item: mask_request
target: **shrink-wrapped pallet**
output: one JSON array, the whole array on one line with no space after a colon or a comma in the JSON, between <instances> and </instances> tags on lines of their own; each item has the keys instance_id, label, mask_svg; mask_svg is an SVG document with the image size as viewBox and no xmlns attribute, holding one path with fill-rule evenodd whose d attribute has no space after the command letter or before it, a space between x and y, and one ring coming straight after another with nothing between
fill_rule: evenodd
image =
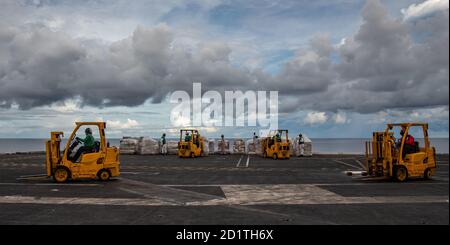
<instances>
[{"instance_id":1,"label":"shrink-wrapped pallet","mask_svg":"<svg viewBox=\"0 0 450 245\"><path fill-rule=\"evenodd\" d=\"M258 155L262 155L261 141L260 138L253 138L255 139L250 139L246 141L246 149L245 149L247 154L253 155L254 154Z\"/></svg>"},{"instance_id":2,"label":"shrink-wrapped pallet","mask_svg":"<svg viewBox=\"0 0 450 245\"><path fill-rule=\"evenodd\" d=\"M159 143L157 140L147 137L141 137L139 140L137 149L137 153L140 155L153 155L160 154L160 150Z\"/></svg>"},{"instance_id":3,"label":"shrink-wrapped pallet","mask_svg":"<svg viewBox=\"0 0 450 245\"><path fill-rule=\"evenodd\" d=\"M176 155L178 152L178 141L172 140L171 140L167 142L168 154L171 154Z\"/></svg>"},{"instance_id":4,"label":"shrink-wrapped pallet","mask_svg":"<svg viewBox=\"0 0 450 245\"><path fill-rule=\"evenodd\" d=\"M122 154L136 154L137 150L138 143L138 139L137 138L127 137L123 137L120 141L119 149L119 153Z\"/></svg>"},{"instance_id":5,"label":"shrink-wrapped pallet","mask_svg":"<svg viewBox=\"0 0 450 245\"><path fill-rule=\"evenodd\" d=\"M235 139L233 145L233 153L236 154L244 154L245 152L245 144L244 140L240 139Z\"/></svg>"},{"instance_id":6,"label":"shrink-wrapped pallet","mask_svg":"<svg viewBox=\"0 0 450 245\"><path fill-rule=\"evenodd\" d=\"M201 137L201 138L203 142L203 156L208 156L210 152L209 144L209 140L204 137Z\"/></svg>"},{"instance_id":7,"label":"shrink-wrapped pallet","mask_svg":"<svg viewBox=\"0 0 450 245\"><path fill-rule=\"evenodd\" d=\"M216 153L221 154L229 154L230 152L230 144L228 140L225 140L219 139L217 143L217 146Z\"/></svg>"},{"instance_id":8,"label":"shrink-wrapped pallet","mask_svg":"<svg viewBox=\"0 0 450 245\"><path fill-rule=\"evenodd\" d=\"M214 139L210 139L212 140L208 140L208 146L209 154L214 154L215 150L215 144L216 146L215 141Z\"/></svg>"}]
</instances>

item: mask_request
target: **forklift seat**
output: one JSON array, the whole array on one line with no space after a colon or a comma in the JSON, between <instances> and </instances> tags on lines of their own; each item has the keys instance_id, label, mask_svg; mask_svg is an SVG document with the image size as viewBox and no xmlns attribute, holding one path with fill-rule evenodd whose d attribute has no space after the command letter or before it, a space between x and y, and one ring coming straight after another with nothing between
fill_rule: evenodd
<instances>
[{"instance_id":1,"label":"forklift seat","mask_svg":"<svg viewBox=\"0 0 450 245\"><path fill-rule=\"evenodd\" d=\"M92 152L99 152L100 150L100 142L99 141L95 141L94 146Z\"/></svg>"}]
</instances>

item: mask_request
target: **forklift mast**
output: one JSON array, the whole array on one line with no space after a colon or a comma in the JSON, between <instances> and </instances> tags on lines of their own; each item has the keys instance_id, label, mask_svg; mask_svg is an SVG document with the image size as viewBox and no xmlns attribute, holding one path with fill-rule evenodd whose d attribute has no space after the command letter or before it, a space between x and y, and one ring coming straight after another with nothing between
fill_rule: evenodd
<instances>
[{"instance_id":1,"label":"forklift mast","mask_svg":"<svg viewBox=\"0 0 450 245\"><path fill-rule=\"evenodd\" d=\"M52 176L53 172L53 170L57 167L55 166L61 162L61 150L60 152L61 139L64 135L64 133L62 132L51 132L51 138L46 143L46 164L47 176Z\"/></svg>"}]
</instances>

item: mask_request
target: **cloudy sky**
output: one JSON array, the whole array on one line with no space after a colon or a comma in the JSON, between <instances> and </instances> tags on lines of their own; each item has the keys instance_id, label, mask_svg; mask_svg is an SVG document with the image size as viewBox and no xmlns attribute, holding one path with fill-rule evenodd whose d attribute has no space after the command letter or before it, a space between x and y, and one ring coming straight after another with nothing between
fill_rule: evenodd
<instances>
[{"instance_id":1,"label":"cloudy sky","mask_svg":"<svg viewBox=\"0 0 450 245\"><path fill-rule=\"evenodd\" d=\"M302 132L312 137L369 137L372 131L382 129L385 122L414 121L430 122L430 134L434 137L449 137L449 0L395 0L390 1L370 0L313 0L254 0L244 1L222 0L156 0L152 1L98 0L0 0L0 138L47 138L50 130L70 131L74 121L107 121L109 136L142 135L159 136L162 131L175 132L170 123L170 111L174 105L168 102L170 93L179 90L192 91L192 82L201 82L203 90L279 90L279 125L295 133ZM251 127L223 128L204 128L207 136L216 137L223 133L229 136L247 136L256 129Z\"/></svg>"}]
</instances>

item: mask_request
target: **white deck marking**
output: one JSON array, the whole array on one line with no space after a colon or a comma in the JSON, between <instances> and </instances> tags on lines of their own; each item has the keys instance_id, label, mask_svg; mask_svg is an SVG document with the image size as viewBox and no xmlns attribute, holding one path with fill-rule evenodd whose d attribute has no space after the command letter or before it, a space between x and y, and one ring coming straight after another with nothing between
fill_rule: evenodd
<instances>
[{"instance_id":1,"label":"white deck marking","mask_svg":"<svg viewBox=\"0 0 450 245\"><path fill-rule=\"evenodd\" d=\"M373 185L388 184L397 185L400 183L392 182L377 183L375 180L374 182L354 183L317 183L309 184L307 185L322 186L354 186ZM165 185L161 185L161 186L172 187L218 187L235 186L235 184L182 184L169 184ZM448 185L448 183L436 182L420 182L420 185ZM410 185L419 184L416 182L403 182L405 183L401 183L401 185ZM252 184L252 186L257 186L266 185L268 184ZM304 185L302 184L297 184L300 185ZM434 176L431 178L435 178Z\"/></svg>"},{"instance_id":2,"label":"white deck marking","mask_svg":"<svg viewBox=\"0 0 450 245\"><path fill-rule=\"evenodd\" d=\"M342 161L337 160L333 160L334 162L348 166L354 168L359 169L363 169L359 167L351 164L346 163Z\"/></svg>"},{"instance_id":3,"label":"white deck marking","mask_svg":"<svg viewBox=\"0 0 450 245\"><path fill-rule=\"evenodd\" d=\"M296 205L329 204L367 204L398 203L448 203L449 195L441 196L399 196L345 197L317 186L309 184L283 184L279 185L227 185L221 186L226 198L200 199L197 201L189 201L165 200L154 193L146 198L81 198L59 197L43 197L14 195L0 196L0 203L19 204L64 204L69 205L73 204L84 205L110 205L133 206L190 206L221 205Z\"/></svg>"},{"instance_id":4,"label":"white deck marking","mask_svg":"<svg viewBox=\"0 0 450 245\"><path fill-rule=\"evenodd\" d=\"M241 161L243 157L242 155L239 159L238 163L237 163L236 167L239 167Z\"/></svg>"},{"instance_id":5,"label":"white deck marking","mask_svg":"<svg viewBox=\"0 0 450 245\"><path fill-rule=\"evenodd\" d=\"M363 168L361 169L366 169L366 166L357 159L354 160Z\"/></svg>"},{"instance_id":6,"label":"white deck marking","mask_svg":"<svg viewBox=\"0 0 450 245\"><path fill-rule=\"evenodd\" d=\"M404 196L398 197L388 196L366 197L338 197L318 198L299 198L298 196L290 197L282 196L282 199L274 200L275 196L264 199L253 200L246 198L243 200L236 198L231 200L225 199L219 199L197 202L192 202L183 204L171 202L167 202L163 200L154 198L79 198L57 197L14 196L0 196L0 204L45 204L60 205L64 204L69 205L101 205L124 206L204 206L227 205L301 205L324 204L362 204L405 203L409 204L414 203L448 203L448 196Z\"/></svg>"},{"instance_id":7,"label":"white deck marking","mask_svg":"<svg viewBox=\"0 0 450 245\"><path fill-rule=\"evenodd\" d=\"M107 205L134 206L173 206L173 203L167 203L160 200L147 198L148 199L136 198L78 198L56 197L44 197L22 196L0 196L0 203L19 204L49 204L56 205L60 204L75 205Z\"/></svg>"},{"instance_id":8,"label":"white deck marking","mask_svg":"<svg viewBox=\"0 0 450 245\"><path fill-rule=\"evenodd\" d=\"M246 167L250 166L249 165L249 160L250 160L249 156L247 156Z\"/></svg>"},{"instance_id":9,"label":"white deck marking","mask_svg":"<svg viewBox=\"0 0 450 245\"><path fill-rule=\"evenodd\" d=\"M121 174L139 175L158 175L161 173L159 172L121 172Z\"/></svg>"},{"instance_id":10,"label":"white deck marking","mask_svg":"<svg viewBox=\"0 0 450 245\"><path fill-rule=\"evenodd\" d=\"M431 180L437 180L447 182L449 182L449 178L447 177L448 178L437 176L433 176L432 175Z\"/></svg>"}]
</instances>

